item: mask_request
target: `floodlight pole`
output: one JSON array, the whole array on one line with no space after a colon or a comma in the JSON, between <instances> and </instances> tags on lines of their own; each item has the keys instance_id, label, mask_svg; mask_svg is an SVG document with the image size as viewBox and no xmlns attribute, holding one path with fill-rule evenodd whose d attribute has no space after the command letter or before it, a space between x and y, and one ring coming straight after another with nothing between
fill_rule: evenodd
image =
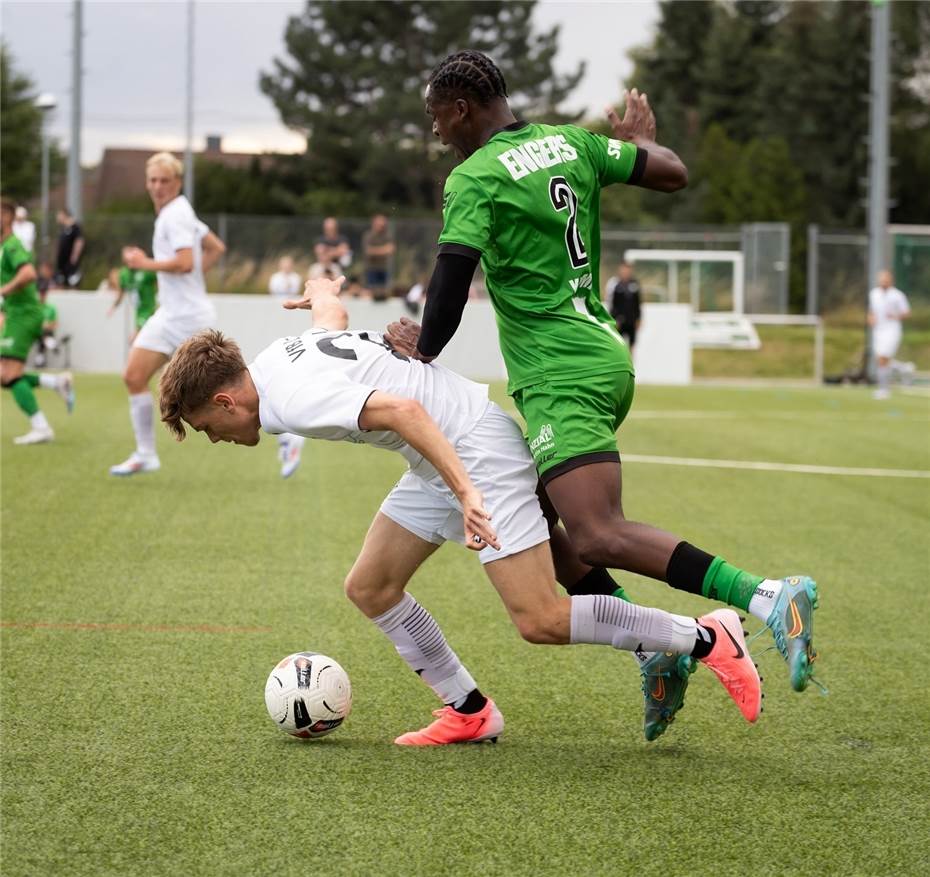
<instances>
[{"instance_id":1,"label":"floodlight pole","mask_svg":"<svg viewBox=\"0 0 930 877\"><path fill-rule=\"evenodd\" d=\"M868 254L868 289L876 280L877 273L886 267L887 241L889 163L889 32L890 4L884 0L872 0L869 150ZM867 368L872 371L870 333L867 328L866 335Z\"/></svg>"},{"instance_id":2,"label":"floodlight pole","mask_svg":"<svg viewBox=\"0 0 930 877\"><path fill-rule=\"evenodd\" d=\"M82 219L82 188L80 154L81 150L82 100L82 0L74 0L73 13L72 56L71 123L67 178L67 206L76 219Z\"/></svg>"},{"instance_id":3,"label":"floodlight pole","mask_svg":"<svg viewBox=\"0 0 930 877\"><path fill-rule=\"evenodd\" d=\"M186 143L184 165L184 192L188 200L193 204L194 200L194 175L192 142L193 138L194 62L194 0L187 0L187 62L186 85Z\"/></svg>"}]
</instances>

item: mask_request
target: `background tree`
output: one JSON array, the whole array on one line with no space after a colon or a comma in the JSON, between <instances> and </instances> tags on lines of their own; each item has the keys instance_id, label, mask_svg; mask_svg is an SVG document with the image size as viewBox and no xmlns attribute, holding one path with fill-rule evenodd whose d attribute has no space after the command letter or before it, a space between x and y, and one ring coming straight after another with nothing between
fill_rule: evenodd
<instances>
[{"instance_id":1,"label":"background tree","mask_svg":"<svg viewBox=\"0 0 930 877\"><path fill-rule=\"evenodd\" d=\"M0 179L5 194L19 201L25 201L39 195L41 186L42 112L35 106L36 90L33 82L25 75L16 70L10 52L4 43L0 43ZM50 162L53 181L57 178L63 165L62 159L54 144L50 144Z\"/></svg>"},{"instance_id":2,"label":"background tree","mask_svg":"<svg viewBox=\"0 0 930 877\"><path fill-rule=\"evenodd\" d=\"M423 89L430 70L449 52L466 47L485 51L495 59L506 77L515 111L525 117L567 118L555 112L584 74L583 62L572 74L556 75L551 66L558 47L559 28L534 34L531 19L535 3L485 2L453 3L430 0L371 0L349 3L309 0L302 15L290 18L285 32L286 58L275 59L273 72L262 74L259 87L273 100L285 124L308 135L308 149L301 166L306 211L324 210L354 194L353 204L368 208L385 205L435 208L452 160L436 143L424 112Z\"/></svg>"}]
</instances>

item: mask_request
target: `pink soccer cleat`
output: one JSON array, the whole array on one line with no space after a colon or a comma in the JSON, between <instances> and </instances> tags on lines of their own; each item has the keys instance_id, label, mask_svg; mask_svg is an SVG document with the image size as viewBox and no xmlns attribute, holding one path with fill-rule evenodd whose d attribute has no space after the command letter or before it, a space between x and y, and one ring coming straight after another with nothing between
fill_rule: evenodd
<instances>
[{"instance_id":1,"label":"pink soccer cleat","mask_svg":"<svg viewBox=\"0 0 930 877\"><path fill-rule=\"evenodd\" d=\"M504 727L504 721L502 715L492 700L488 699L484 708L475 714L460 713L449 705L433 712L437 719L424 729L405 733L394 740L396 744L406 746L429 746L459 743L475 743L487 740L496 742Z\"/></svg>"},{"instance_id":2,"label":"pink soccer cleat","mask_svg":"<svg viewBox=\"0 0 930 877\"><path fill-rule=\"evenodd\" d=\"M715 642L710 654L700 660L714 672L749 722L756 722L761 711L761 681L756 668L747 650L739 616L731 609L718 609L698 619L698 623L713 630L716 636Z\"/></svg>"}]
</instances>

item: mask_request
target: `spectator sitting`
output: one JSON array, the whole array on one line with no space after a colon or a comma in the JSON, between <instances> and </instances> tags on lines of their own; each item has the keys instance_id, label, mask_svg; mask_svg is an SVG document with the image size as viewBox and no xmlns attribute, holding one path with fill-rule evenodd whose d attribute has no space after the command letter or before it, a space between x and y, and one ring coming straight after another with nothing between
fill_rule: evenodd
<instances>
[{"instance_id":1,"label":"spectator sitting","mask_svg":"<svg viewBox=\"0 0 930 877\"><path fill-rule=\"evenodd\" d=\"M21 205L16 207L15 212L15 217L12 227L13 234L18 238L28 252L33 254L36 234L35 224L28 219L28 210Z\"/></svg>"},{"instance_id":2,"label":"spectator sitting","mask_svg":"<svg viewBox=\"0 0 930 877\"><path fill-rule=\"evenodd\" d=\"M370 227L363 236L362 242L365 268L365 285L370 289L375 300L382 301L387 298L391 261L395 251L395 245L384 214L377 214L372 217Z\"/></svg>"},{"instance_id":3,"label":"spectator sitting","mask_svg":"<svg viewBox=\"0 0 930 877\"><path fill-rule=\"evenodd\" d=\"M300 297L303 286L302 278L294 269L294 260L288 256L284 256L279 260L278 269L269 279L268 290L269 294L287 298L293 298Z\"/></svg>"},{"instance_id":4,"label":"spectator sitting","mask_svg":"<svg viewBox=\"0 0 930 877\"><path fill-rule=\"evenodd\" d=\"M81 280L80 263L85 247L85 240L82 233L81 227L68 209L63 208L58 211L57 220L62 229L59 236L56 264L56 281L59 285L72 288L78 286Z\"/></svg>"},{"instance_id":5,"label":"spectator sitting","mask_svg":"<svg viewBox=\"0 0 930 877\"><path fill-rule=\"evenodd\" d=\"M318 238L314 248L317 262L326 265L339 266L344 268L350 266L352 259L352 252L347 238L339 232L338 221L333 217L327 217L323 223L323 234Z\"/></svg>"}]
</instances>

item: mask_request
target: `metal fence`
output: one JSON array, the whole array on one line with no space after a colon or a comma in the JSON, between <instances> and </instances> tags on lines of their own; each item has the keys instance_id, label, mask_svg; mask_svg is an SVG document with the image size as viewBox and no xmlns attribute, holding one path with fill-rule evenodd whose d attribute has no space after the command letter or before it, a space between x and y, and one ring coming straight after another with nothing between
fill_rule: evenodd
<instances>
[{"instance_id":1,"label":"metal fence","mask_svg":"<svg viewBox=\"0 0 930 877\"><path fill-rule=\"evenodd\" d=\"M789 226L781 223L762 223L739 226L699 226L636 228L614 225L602 225L602 287L627 249L639 248L742 250L745 257L746 312L751 313L787 313L788 305ZM209 289L216 292L264 292L281 256L293 256L297 271L304 275L313 261L313 245L322 233L322 217L296 216L256 216L221 214L200 217L227 243L227 255L208 276ZM84 266L85 287L98 286L111 268L120 264L120 248L130 243L150 251L153 215L89 214L83 223L87 246ZM397 248L389 276L396 293L404 292L432 269L441 224L438 218L395 218L390 224ZM710 309L725 308L731 292L732 282L726 266L703 265L700 269L701 301ZM348 238L355 257L347 273L362 275L362 236L370 224L367 218L339 219L340 232ZM647 278L646 289L657 291L653 298L661 298L660 280ZM682 282L690 280L685 272Z\"/></svg>"}]
</instances>

